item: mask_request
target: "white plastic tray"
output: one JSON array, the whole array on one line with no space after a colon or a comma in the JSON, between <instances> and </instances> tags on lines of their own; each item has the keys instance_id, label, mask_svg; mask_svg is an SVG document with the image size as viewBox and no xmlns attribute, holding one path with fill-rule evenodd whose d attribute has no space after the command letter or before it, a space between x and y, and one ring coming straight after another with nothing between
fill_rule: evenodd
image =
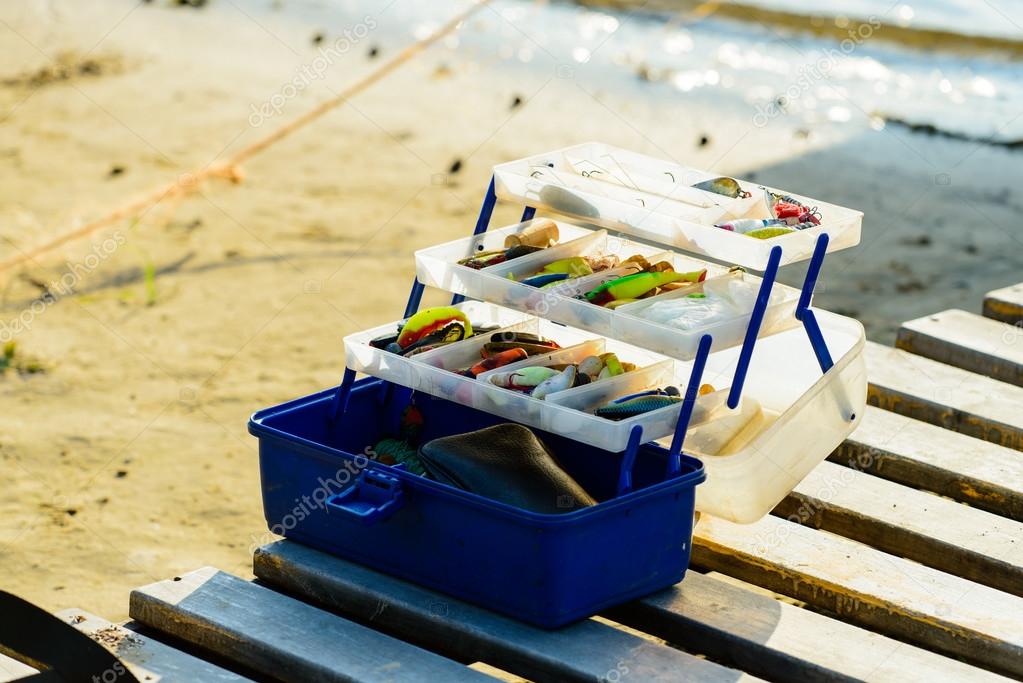
<instances>
[{"instance_id":1,"label":"white plastic tray","mask_svg":"<svg viewBox=\"0 0 1023 683\"><path fill-rule=\"evenodd\" d=\"M588 352L595 349L617 353L620 360L637 364L637 369L619 376L556 393L543 400L498 387L485 381L491 372L474 379L456 373L480 360L480 348L490 339L490 334L482 334L463 341L406 358L368 345L370 340L397 329L397 322L347 336L344 341L347 365L351 369L545 430L550 431L614 452L626 449L631 431L636 424L643 428L643 442L673 434L680 410L678 404L621 421L613 421L591 414L594 409L611 398L688 380L688 364L679 364L658 354L613 340L600 339L589 333L486 303L468 301L458 305L474 324L499 324L505 329L539 334L558 342L565 351ZM714 397L700 397L693 422L710 418Z\"/></svg>"},{"instance_id":2,"label":"white plastic tray","mask_svg":"<svg viewBox=\"0 0 1023 683\"><path fill-rule=\"evenodd\" d=\"M539 289L514 280L533 273L549 262L570 256L615 254L622 260L639 253L651 261L669 260L677 271L708 270L708 278L740 278L758 286L762 278L747 274L729 274L725 267L611 235L605 230L595 230L557 220L562 239L558 246L480 270L474 270L456 263L468 254L478 251L481 243L488 250L502 247L506 236L524 230L531 222L504 227L478 236L460 239L416 252L417 278L424 284L516 309L654 351L676 359L694 358L701 337L708 332L713 335L712 352L742 344L751 315L747 312L701 327L683 330L645 319L643 313L651 302L701 291L701 284L646 299L612 310L575 298L607 278L607 272L566 281L556 286ZM760 335L766 335L798 325L794 313L800 290L775 282Z\"/></svg>"},{"instance_id":3,"label":"white plastic tray","mask_svg":"<svg viewBox=\"0 0 1023 683\"><path fill-rule=\"evenodd\" d=\"M751 199L734 199L690 187L719 175L598 143L587 143L494 166L495 190L499 198L566 215L687 251L761 271L765 270L772 247L782 245L781 266L810 258L820 233L829 234L829 252L858 245L863 213L774 188L765 188L792 197L821 212L820 226L770 239L761 240L713 227L715 222L744 216L762 199L764 186L739 179L742 189L754 193Z\"/></svg>"},{"instance_id":4,"label":"white plastic tray","mask_svg":"<svg viewBox=\"0 0 1023 683\"><path fill-rule=\"evenodd\" d=\"M707 481L697 488L697 510L739 523L752 523L768 513L815 467L827 457L858 425L866 405L867 381L863 353L865 338L863 326L856 320L820 310L814 310L835 365L825 376L821 371L804 329L793 329L759 341L745 382L742 402L758 401L764 413L760 421L744 434L740 433L725 455L703 450L702 444L731 439L714 438L730 426L724 419L689 429L683 449L701 458L707 471ZM710 356L702 380L720 389L730 385L739 351L734 349ZM666 439L660 442L667 447L671 441Z\"/></svg>"}]
</instances>

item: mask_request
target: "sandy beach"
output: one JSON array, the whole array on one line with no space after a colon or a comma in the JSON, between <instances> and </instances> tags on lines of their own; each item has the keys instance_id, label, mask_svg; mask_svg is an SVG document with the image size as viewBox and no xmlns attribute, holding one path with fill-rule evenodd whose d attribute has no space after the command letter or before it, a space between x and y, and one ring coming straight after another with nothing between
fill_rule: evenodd
<instances>
[{"instance_id":1,"label":"sandy beach","mask_svg":"<svg viewBox=\"0 0 1023 683\"><path fill-rule=\"evenodd\" d=\"M611 75L540 49L542 38L517 37L514 18L487 9L468 22L459 37L447 40L376 86L246 163L241 181L213 180L182 201L170 197L136 219L127 220L0 275L0 314L12 366L0 378L0 460L4 494L0 501L0 586L52 610L76 605L115 620L126 618L129 589L207 564L250 577L251 548L268 540L262 515L255 440L246 433L246 418L257 409L337 384L343 368L342 336L398 318L414 274L413 250L469 234L493 164L586 140L598 140L785 188L865 212L862 245L830 259L818 290L817 305L861 319L873 340L891 343L899 322L945 308L978 309L985 291L1021 280L1019 152L1000 146L925 134L892 124L878 128L867 114L808 125L784 116L757 127L753 108L724 100L710 87L684 92L643 71L638 58ZM431 27L406 0L376 14L359 5L217 2L199 8L162 2L39 0L0 6L0 256L7 258L191 171L219 161L334 93ZM584 13L578 7L517 4L516 12ZM520 208L499 205L492 226L516 222ZM532 49L530 61L502 57L505 46L515 55ZM616 38L587 10L610 47ZM798 285L802 273L796 266L781 279Z\"/></svg>"}]
</instances>

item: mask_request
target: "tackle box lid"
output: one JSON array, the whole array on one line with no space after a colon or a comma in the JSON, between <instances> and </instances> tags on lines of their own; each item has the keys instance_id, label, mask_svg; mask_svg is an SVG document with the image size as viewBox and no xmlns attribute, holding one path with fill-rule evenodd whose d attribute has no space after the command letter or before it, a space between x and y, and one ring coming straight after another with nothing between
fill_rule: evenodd
<instances>
[{"instance_id":1,"label":"tackle box lid","mask_svg":"<svg viewBox=\"0 0 1023 683\"><path fill-rule=\"evenodd\" d=\"M863 213L855 210L737 178L738 189L749 196L732 197L693 187L720 175L593 141L496 165L493 170L496 197L581 219L590 223L728 263L760 271L766 270L772 248L782 247L780 266L810 259L820 234L828 234L828 253L859 244ZM821 224L764 240L714 226L743 218L770 218L768 192L794 199L818 216Z\"/></svg>"}]
</instances>

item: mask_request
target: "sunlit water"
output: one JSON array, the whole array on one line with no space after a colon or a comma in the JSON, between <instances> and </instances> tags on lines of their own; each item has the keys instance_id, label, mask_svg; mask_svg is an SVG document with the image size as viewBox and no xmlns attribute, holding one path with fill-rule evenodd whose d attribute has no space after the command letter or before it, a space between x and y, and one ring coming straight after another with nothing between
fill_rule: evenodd
<instances>
[{"instance_id":1,"label":"sunlit water","mask_svg":"<svg viewBox=\"0 0 1023 683\"><path fill-rule=\"evenodd\" d=\"M515 0L501 0L478 12L470 27L444 43L465 58L539 70L572 68L574 76L610 88L630 88L649 80L667 92L712 95L724 107L745 109L759 123L783 117L795 127L820 123L885 126L885 118L932 126L952 134L1004 142L1023 140L1023 74L1020 63L1005 53L907 49L885 38L886 26L933 28L1023 40L1023 0L1000 0L991 4L974 0L930 0L926 3L893 3L886 0L854 0L842 5L848 16L835 18L840 27L850 18L847 40L711 16L689 24L685 17L596 11L568 3L545 4ZM384 9L391 36L396 44L425 35L467 3L414 3L400 0ZM366 0L286 0L287 7L317 21L343 24L381 13L381 2ZM806 0L755 0L749 3L786 11L825 11Z\"/></svg>"}]
</instances>

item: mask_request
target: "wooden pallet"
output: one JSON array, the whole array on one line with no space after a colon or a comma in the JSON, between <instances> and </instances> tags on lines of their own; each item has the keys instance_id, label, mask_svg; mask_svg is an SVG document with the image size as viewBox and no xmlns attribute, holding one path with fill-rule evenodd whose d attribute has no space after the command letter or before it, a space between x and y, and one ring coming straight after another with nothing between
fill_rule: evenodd
<instances>
[{"instance_id":1,"label":"wooden pallet","mask_svg":"<svg viewBox=\"0 0 1023 683\"><path fill-rule=\"evenodd\" d=\"M156 638L171 638L192 654L151 656L148 666L173 680L181 667L205 665L193 656L210 657L244 675L278 680L371 681L523 680L544 681L971 681L1023 679L1023 455L1023 387L1019 379L1023 329L1008 324L1023 319L1023 285L991 294L983 309L999 323L954 310L905 324L896 348L867 345L870 406L856 432L792 492L769 517L749 526L703 517L695 527L693 567L681 584L557 631L544 631L289 541L263 546L254 555L255 584L207 567L135 590L131 596L130 615ZM997 340L1019 330L1019 347L999 348Z\"/></svg>"}]
</instances>

